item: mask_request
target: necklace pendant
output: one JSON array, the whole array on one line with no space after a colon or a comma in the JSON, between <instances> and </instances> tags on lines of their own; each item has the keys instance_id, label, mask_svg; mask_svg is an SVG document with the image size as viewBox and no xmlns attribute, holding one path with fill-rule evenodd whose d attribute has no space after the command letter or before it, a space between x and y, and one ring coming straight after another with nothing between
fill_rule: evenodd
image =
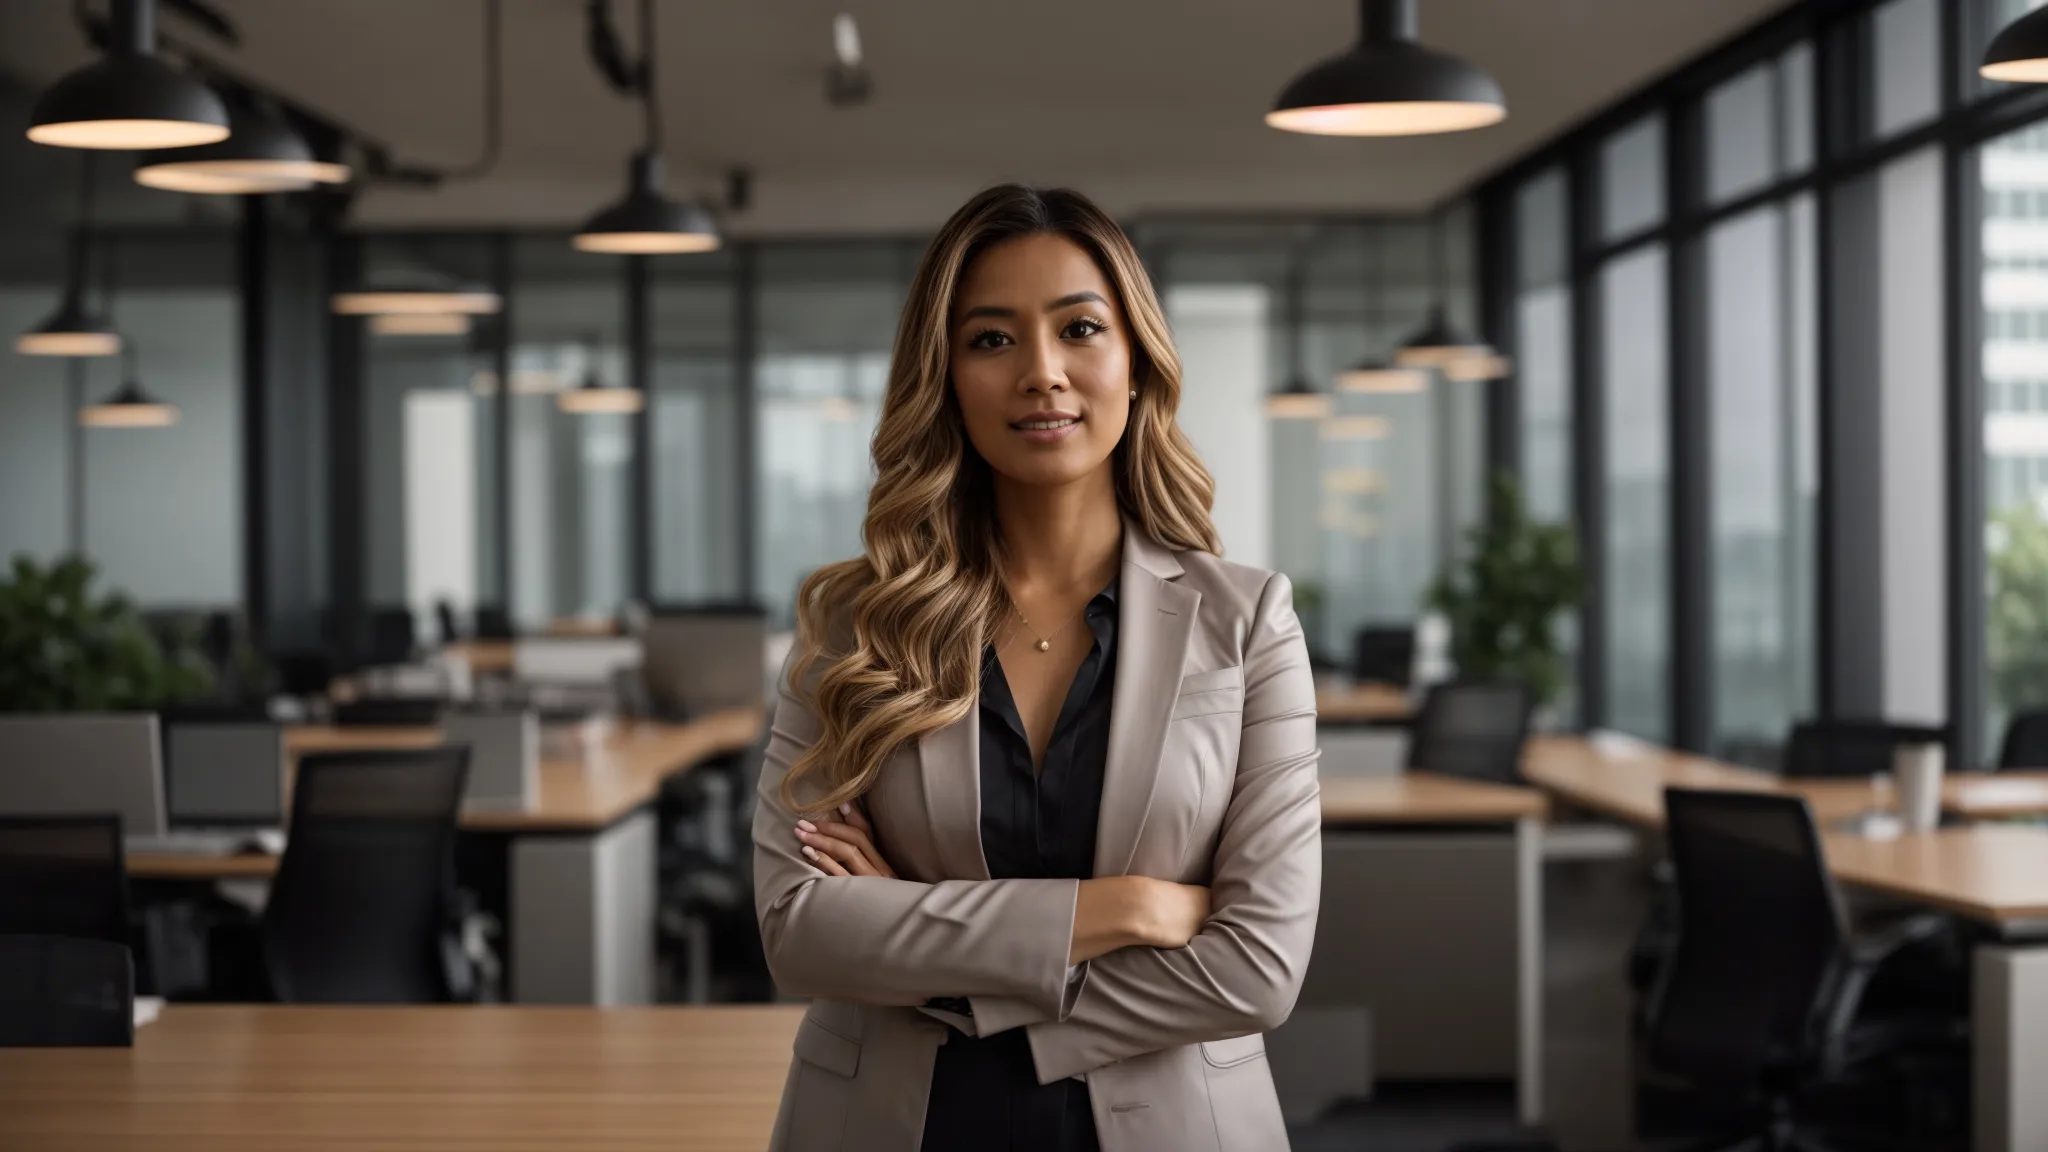
<instances>
[{"instance_id":1,"label":"necklace pendant","mask_svg":"<svg viewBox=\"0 0 2048 1152\"><path fill-rule=\"evenodd\" d=\"M1048 651L1050 647L1049 641L1042 639L1038 641L1037 646L1038 650L1042 652Z\"/></svg>"}]
</instances>

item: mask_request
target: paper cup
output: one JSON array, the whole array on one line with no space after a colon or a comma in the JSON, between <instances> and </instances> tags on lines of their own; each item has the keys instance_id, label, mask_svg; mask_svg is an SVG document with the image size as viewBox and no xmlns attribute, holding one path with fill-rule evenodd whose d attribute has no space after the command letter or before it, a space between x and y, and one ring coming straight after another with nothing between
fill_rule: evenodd
<instances>
[{"instance_id":1,"label":"paper cup","mask_svg":"<svg viewBox=\"0 0 2048 1152\"><path fill-rule=\"evenodd\" d=\"M1894 755L1893 767L1899 800L1901 822L1907 832L1930 831L1939 824L1945 753L1940 744L1919 744L1898 748Z\"/></svg>"}]
</instances>

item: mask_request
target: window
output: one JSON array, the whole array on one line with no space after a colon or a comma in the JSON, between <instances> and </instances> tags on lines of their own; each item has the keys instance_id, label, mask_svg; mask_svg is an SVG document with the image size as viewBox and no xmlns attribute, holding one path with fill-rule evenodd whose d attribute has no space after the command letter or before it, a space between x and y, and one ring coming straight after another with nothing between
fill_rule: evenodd
<instances>
[{"instance_id":1,"label":"window","mask_svg":"<svg viewBox=\"0 0 2048 1152\"><path fill-rule=\"evenodd\" d=\"M1521 476L1530 513L1543 521L1575 523L1572 290L1566 240L1569 233L1568 178L1562 169L1553 169L1530 180L1515 195L1515 223L1519 285L1515 299L1515 367L1519 395ZM1555 704L1559 724L1576 724L1578 713L1577 661L1579 620L1574 612L1558 626L1567 680Z\"/></svg>"},{"instance_id":2,"label":"window","mask_svg":"<svg viewBox=\"0 0 2048 1152\"><path fill-rule=\"evenodd\" d=\"M1919 125L1939 114L1942 103L1938 52L1940 41L1940 0L1889 0L1870 13L1871 68L1869 94L1874 138L1883 139Z\"/></svg>"},{"instance_id":3,"label":"window","mask_svg":"<svg viewBox=\"0 0 2048 1152\"><path fill-rule=\"evenodd\" d=\"M655 262L652 293L653 389L648 408L652 446L654 599L668 604L747 598L754 591L744 585L743 470L749 462L742 450L742 408L750 401L742 390L735 350L736 295L731 251Z\"/></svg>"},{"instance_id":4,"label":"window","mask_svg":"<svg viewBox=\"0 0 2048 1152\"><path fill-rule=\"evenodd\" d=\"M1715 88L1705 99L1707 197L1710 204L1720 204L1766 187L1780 178L1797 174L1810 165L1812 157L1812 51L1804 42L1775 59L1756 66Z\"/></svg>"},{"instance_id":5,"label":"window","mask_svg":"<svg viewBox=\"0 0 2048 1152\"><path fill-rule=\"evenodd\" d=\"M1663 222L1665 209L1664 132L1662 117L1653 115L1617 132L1602 145L1600 160L1602 236L1610 240L1623 238Z\"/></svg>"},{"instance_id":6,"label":"window","mask_svg":"<svg viewBox=\"0 0 2048 1152\"><path fill-rule=\"evenodd\" d=\"M1670 668L1668 320L1666 254L1662 245L1651 245L1614 260L1600 271L1601 334L1606 527L1605 553L1598 557L1606 618L1603 686L1608 726L1648 739L1668 741Z\"/></svg>"},{"instance_id":7,"label":"window","mask_svg":"<svg viewBox=\"0 0 2048 1152\"><path fill-rule=\"evenodd\" d=\"M1768 205L1717 225L1706 239L1706 350L1709 388L1714 751L1743 760L1779 743L1792 722L1808 714L1813 702L1815 530L1818 509L1816 261L1813 200L1804 195L1785 204Z\"/></svg>"}]
</instances>

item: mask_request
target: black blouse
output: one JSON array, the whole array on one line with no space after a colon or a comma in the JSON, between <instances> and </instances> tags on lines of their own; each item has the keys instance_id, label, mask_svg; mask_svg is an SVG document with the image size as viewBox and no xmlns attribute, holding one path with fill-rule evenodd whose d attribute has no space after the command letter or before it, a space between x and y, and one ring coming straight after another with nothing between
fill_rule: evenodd
<instances>
[{"instance_id":1,"label":"black blouse","mask_svg":"<svg viewBox=\"0 0 2048 1152\"><path fill-rule=\"evenodd\" d=\"M1114 688L1118 613L1114 582L1091 600L1082 617L1095 638L1064 699L1040 769L1034 773L1026 731L994 649L986 654L980 687L979 738L982 849L991 878L1092 878ZM1075 1078L1040 1086L1025 1029L1016 1028L982 1039L951 1031L936 1056L921 1152L1011 1149L1017 1152L1095 1152L1098 1147L1086 1082Z\"/></svg>"}]
</instances>

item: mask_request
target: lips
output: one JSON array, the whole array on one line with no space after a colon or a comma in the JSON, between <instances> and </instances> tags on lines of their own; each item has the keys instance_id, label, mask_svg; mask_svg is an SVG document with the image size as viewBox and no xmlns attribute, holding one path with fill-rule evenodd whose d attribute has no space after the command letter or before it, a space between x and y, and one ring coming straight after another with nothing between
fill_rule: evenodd
<instances>
[{"instance_id":1,"label":"lips","mask_svg":"<svg viewBox=\"0 0 2048 1152\"><path fill-rule=\"evenodd\" d=\"M1027 441L1038 444L1050 444L1057 443L1073 433L1083 420L1078 414L1055 410L1034 413L1026 417L1012 422L1011 427Z\"/></svg>"}]
</instances>

